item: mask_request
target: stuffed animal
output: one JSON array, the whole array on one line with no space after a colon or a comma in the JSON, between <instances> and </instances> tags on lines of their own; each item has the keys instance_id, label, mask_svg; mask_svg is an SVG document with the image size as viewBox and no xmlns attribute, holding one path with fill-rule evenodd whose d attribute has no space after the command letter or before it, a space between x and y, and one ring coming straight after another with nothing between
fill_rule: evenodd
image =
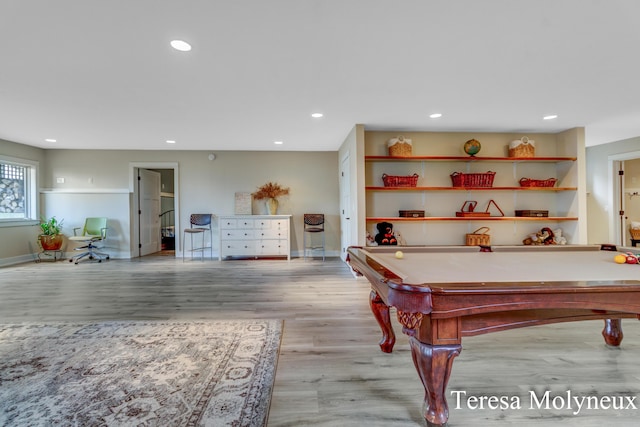
<instances>
[{"instance_id":1,"label":"stuffed animal","mask_svg":"<svg viewBox=\"0 0 640 427\"><path fill-rule=\"evenodd\" d=\"M530 234L524 241L523 239L523 244L528 245L543 245L545 241L549 236L549 234L542 231L538 231L538 232Z\"/></svg>"},{"instance_id":2,"label":"stuffed animal","mask_svg":"<svg viewBox=\"0 0 640 427\"><path fill-rule=\"evenodd\" d=\"M367 246L377 246L377 242L374 239L374 238L369 231L367 231L366 236L366 242Z\"/></svg>"},{"instance_id":3,"label":"stuffed animal","mask_svg":"<svg viewBox=\"0 0 640 427\"><path fill-rule=\"evenodd\" d=\"M394 235L393 230L393 225L388 222L382 222L377 224L377 228L378 232L375 237L375 241L380 245L397 245L397 241Z\"/></svg>"},{"instance_id":4,"label":"stuffed animal","mask_svg":"<svg viewBox=\"0 0 640 427\"><path fill-rule=\"evenodd\" d=\"M567 240L566 239L562 234L562 229L558 228L559 229L553 230L554 238L554 243L559 245L563 245L567 244Z\"/></svg>"},{"instance_id":5,"label":"stuffed animal","mask_svg":"<svg viewBox=\"0 0 640 427\"><path fill-rule=\"evenodd\" d=\"M533 234L531 234L523 240L523 244L528 245L547 245L562 244L566 244L566 239L562 235L562 230L558 229L554 231L547 227L546 227Z\"/></svg>"}]
</instances>

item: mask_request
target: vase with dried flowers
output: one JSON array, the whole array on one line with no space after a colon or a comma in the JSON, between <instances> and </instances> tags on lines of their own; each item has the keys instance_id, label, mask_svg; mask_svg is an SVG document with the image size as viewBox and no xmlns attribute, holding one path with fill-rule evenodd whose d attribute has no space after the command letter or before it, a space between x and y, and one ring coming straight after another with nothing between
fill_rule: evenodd
<instances>
[{"instance_id":1,"label":"vase with dried flowers","mask_svg":"<svg viewBox=\"0 0 640 427\"><path fill-rule=\"evenodd\" d=\"M258 188L256 192L252 193L252 195L255 199L260 200L266 199L267 210L270 215L274 215L277 213L278 203L278 197L284 196L289 194L290 189L287 187L283 187L277 183L269 182Z\"/></svg>"}]
</instances>

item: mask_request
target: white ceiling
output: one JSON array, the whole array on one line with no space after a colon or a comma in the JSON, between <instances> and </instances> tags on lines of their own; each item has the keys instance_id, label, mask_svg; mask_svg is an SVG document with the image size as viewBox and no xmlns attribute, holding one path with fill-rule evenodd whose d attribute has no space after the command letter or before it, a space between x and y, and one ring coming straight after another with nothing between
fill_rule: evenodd
<instances>
[{"instance_id":1,"label":"white ceiling","mask_svg":"<svg viewBox=\"0 0 640 427\"><path fill-rule=\"evenodd\" d=\"M639 0L385 0L106 0L0 0L0 138L45 148L235 150L336 150L356 123L364 124L367 129L473 131L554 132L585 125L588 146L640 135ZM189 53L174 51L168 44L173 39L187 40L194 47ZM543 121L545 114L559 114L557 120ZM325 114L321 120L309 117L316 110ZM444 116L434 121L427 116L438 111Z\"/></svg>"}]
</instances>

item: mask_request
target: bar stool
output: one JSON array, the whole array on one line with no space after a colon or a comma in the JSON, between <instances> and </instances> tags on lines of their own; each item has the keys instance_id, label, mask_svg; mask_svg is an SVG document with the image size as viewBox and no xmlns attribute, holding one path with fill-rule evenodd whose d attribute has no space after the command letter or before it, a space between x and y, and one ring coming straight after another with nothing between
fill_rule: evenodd
<instances>
[{"instance_id":1,"label":"bar stool","mask_svg":"<svg viewBox=\"0 0 640 427\"><path fill-rule=\"evenodd\" d=\"M206 231L209 231L211 240L209 248L211 252L211 259L212 255L213 242L211 222L212 222L212 214L190 214L190 228L184 229L182 243L183 241L183 249L182 254L184 263L186 248L186 234L190 235L191 258L193 259L193 251L201 251L201 260L204 261L204 253L207 248L205 245L205 237ZM196 234L202 234L202 242L200 247L194 248L193 237Z\"/></svg>"},{"instance_id":2,"label":"bar stool","mask_svg":"<svg viewBox=\"0 0 640 427\"><path fill-rule=\"evenodd\" d=\"M304 214L304 225L303 240L304 258L306 259L308 249L312 251L322 249L322 259L325 260L325 241L324 214ZM314 245L312 236L317 233L321 233L322 239L322 245ZM309 238L310 246L307 246L307 233L310 233Z\"/></svg>"}]
</instances>

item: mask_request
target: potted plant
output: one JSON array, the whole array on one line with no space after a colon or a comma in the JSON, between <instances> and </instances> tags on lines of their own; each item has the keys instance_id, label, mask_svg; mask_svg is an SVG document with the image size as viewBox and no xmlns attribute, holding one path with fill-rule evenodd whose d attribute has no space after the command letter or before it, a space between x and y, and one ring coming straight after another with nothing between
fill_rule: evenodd
<instances>
[{"instance_id":1,"label":"potted plant","mask_svg":"<svg viewBox=\"0 0 640 427\"><path fill-rule=\"evenodd\" d=\"M40 223L41 233L39 239L41 246L44 251L48 251L59 250L63 243L63 236L61 233L63 220L59 221L54 217L46 219L42 217Z\"/></svg>"},{"instance_id":2,"label":"potted plant","mask_svg":"<svg viewBox=\"0 0 640 427\"><path fill-rule=\"evenodd\" d=\"M278 203L277 198L289 194L290 189L287 187L283 187L277 183L268 182L268 183L258 188L256 192L252 193L253 197L258 200L267 199L267 210L270 215L275 215L277 211Z\"/></svg>"}]
</instances>

